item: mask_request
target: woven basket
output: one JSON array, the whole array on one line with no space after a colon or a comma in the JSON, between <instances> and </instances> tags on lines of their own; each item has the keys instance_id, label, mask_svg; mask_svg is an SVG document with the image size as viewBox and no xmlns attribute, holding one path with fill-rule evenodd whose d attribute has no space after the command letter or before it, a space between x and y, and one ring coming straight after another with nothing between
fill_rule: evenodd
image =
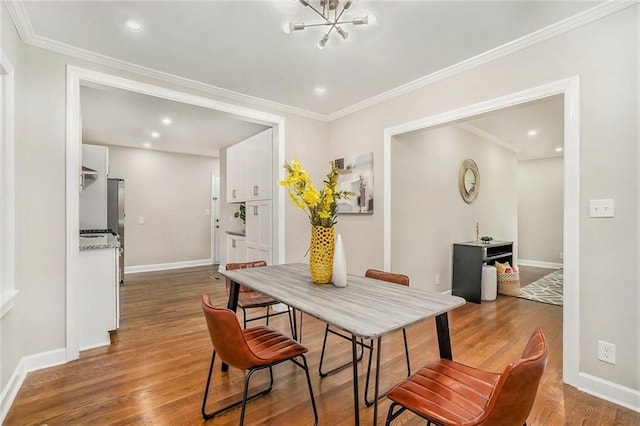
<instances>
[{"instance_id":1,"label":"woven basket","mask_svg":"<svg viewBox=\"0 0 640 426\"><path fill-rule=\"evenodd\" d=\"M497 287L498 293L502 295L513 296L518 296L520 293L520 285L519 272L513 272L509 273L497 273Z\"/></svg>"}]
</instances>

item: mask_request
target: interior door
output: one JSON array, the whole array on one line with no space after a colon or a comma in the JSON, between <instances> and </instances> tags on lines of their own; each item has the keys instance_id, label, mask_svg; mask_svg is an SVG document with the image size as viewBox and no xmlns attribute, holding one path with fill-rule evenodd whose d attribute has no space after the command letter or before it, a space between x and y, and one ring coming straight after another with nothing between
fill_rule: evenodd
<instances>
[{"instance_id":1,"label":"interior door","mask_svg":"<svg viewBox=\"0 0 640 426\"><path fill-rule=\"evenodd\" d=\"M219 264L219 223L220 217L219 206L220 202L219 197L219 176L213 172L211 175L211 217L211 257L214 264Z\"/></svg>"}]
</instances>

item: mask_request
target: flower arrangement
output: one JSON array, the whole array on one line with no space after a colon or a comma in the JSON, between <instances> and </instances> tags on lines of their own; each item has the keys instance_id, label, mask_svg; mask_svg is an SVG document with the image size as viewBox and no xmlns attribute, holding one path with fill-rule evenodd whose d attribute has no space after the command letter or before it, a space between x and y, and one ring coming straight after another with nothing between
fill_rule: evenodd
<instances>
[{"instance_id":1,"label":"flower arrangement","mask_svg":"<svg viewBox=\"0 0 640 426\"><path fill-rule=\"evenodd\" d=\"M333 161L330 162L331 168L325 179L321 190L317 189L312 183L308 174L302 167L303 166L295 159L290 163L285 163L284 167L287 173L286 178L277 184L288 189L289 197L297 207L305 211L309 217L311 225L330 228L337 223L336 219L337 209L337 200L347 198L353 194L349 191L338 191L337 187L338 169Z\"/></svg>"}]
</instances>

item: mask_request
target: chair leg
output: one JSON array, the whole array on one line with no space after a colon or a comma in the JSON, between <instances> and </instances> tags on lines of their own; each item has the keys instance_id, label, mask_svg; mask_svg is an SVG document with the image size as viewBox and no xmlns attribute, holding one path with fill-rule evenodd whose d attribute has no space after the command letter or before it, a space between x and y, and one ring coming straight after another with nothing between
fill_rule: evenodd
<instances>
[{"instance_id":1,"label":"chair leg","mask_svg":"<svg viewBox=\"0 0 640 426\"><path fill-rule=\"evenodd\" d=\"M247 327L247 313L245 308L242 308L243 314L243 329L246 329Z\"/></svg>"},{"instance_id":2,"label":"chair leg","mask_svg":"<svg viewBox=\"0 0 640 426\"><path fill-rule=\"evenodd\" d=\"M270 306L269 304L266 308L266 323L267 327L269 324L270 310Z\"/></svg>"},{"instance_id":3,"label":"chair leg","mask_svg":"<svg viewBox=\"0 0 640 426\"><path fill-rule=\"evenodd\" d=\"M318 426L318 415L317 408L313 392L310 376L306 358L304 355L301 355L302 361L303 359L304 368L303 368L305 372L309 390L312 406L314 414L314 426Z\"/></svg>"},{"instance_id":4,"label":"chair leg","mask_svg":"<svg viewBox=\"0 0 640 426\"><path fill-rule=\"evenodd\" d=\"M390 405L387 417L385 422L385 426L390 426L392 420L393 420L399 416L405 409L405 408L394 402ZM394 408L397 408L396 407L400 408L394 414Z\"/></svg>"},{"instance_id":5,"label":"chair leg","mask_svg":"<svg viewBox=\"0 0 640 426\"><path fill-rule=\"evenodd\" d=\"M345 339L348 339L345 336L330 329L329 323L325 328L325 332L324 337L319 365L318 371L321 378L325 377L341 370L351 365L353 361L349 361L330 370L325 372L322 371L324 357L328 334L329 332ZM370 345L368 346L365 344L363 339L360 339L359 345L360 347L360 353L357 358L358 361L361 361L364 355L364 348L372 349Z\"/></svg>"},{"instance_id":6,"label":"chair leg","mask_svg":"<svg viewBox=\"0 0 640 426\"><path fill-rule=\"evenodd\" d=\"M364 396L365 400L365 406L369 407L374 404L374 401L369 399L368 395L370 379L372 364L373 350L369 351L369 355L367 371L365 385L365 392ZM405 355L407 366L407 377L411 376L409 353L407 337L405 328L403 330L403 334L405 349ZM379 400L387 394L385 392L376 396ZM373 340L371 340L371 346L373 349Z\"/></svg>"},{"instance_id":7,"label":"chair leg","mask_svg":"<svg viewBox=\"0 0 640 426\"><path fill-rule=\"evenodd\" d=\"M254 372L255 372L262 368L258 368L256 369L250 369L248 373L245 378L244 389L243 394L243 398L241 402L241 412L239 425L243 426L246 409L246 402L254 398L259 395L255 395L252 397L248 397L249 382ZM273 383L273 373L271 365L269 368L270 379L270 383L269 390L271 390Z\"/></svg>"},{"instance_id":8,"label":"chair leg","mask_svg":"<svg viewBox=\"0 0 640 426\"><path fill-rule=\"evenodd\" d=\"M208 396L211 379L213 371L214 364L216 352L215 353L215 349L212 354L212 356L207 380L203 397L203 401L201 411L203 418L206 419L211 418L210 415L205 412L206 404Z\"/></svg>"},{"instance_id":9,"label":"chair leg","mask_svg":"<svg viewBox=\"0 0 640 426\"><path fill-rule=\"evenodd\" d=\"M268 388L253 395L248 397L246 395L249 387L245 385L243 399L215 411L208 413L205 411L211 382L216 352L214 349L212 356L206 385L203 400L201 411L203 419L207 420L211 419L220 414L256 398L265 395L271 391L273 386L273 376L270 367L270 383ZM248 377L250 377L252 373L260 368L249 371ZM245 383L247 384L248 380L246 379Z\"/></svg>"}]
</instances>

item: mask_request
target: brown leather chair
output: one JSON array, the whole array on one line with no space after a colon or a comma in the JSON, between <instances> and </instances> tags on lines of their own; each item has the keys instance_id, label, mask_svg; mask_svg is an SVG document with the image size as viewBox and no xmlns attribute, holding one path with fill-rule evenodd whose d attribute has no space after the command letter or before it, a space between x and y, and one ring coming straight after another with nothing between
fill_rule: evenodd
<instances>
[{"instance_id":1,"label":"brown leather chair","mask_svg":"<svg viewBox=\"0 0 640 426\"><path fill-rule=\"evenodd\" d=\"M445 359L432 362L413 375L390 390L387 397L393 401L388 413L386 425L407 409L432 423L443 426L464 425L525 425L535 399L539 383L548 359L548 347L542 331L538 328L532 335L520 359L509 364L501 374L487 372Z\"/></svg>"},{"instance_id":2,"label":"brown leather chair","mask_svg":"<svg viewBox=\"0 0 640 426\"><path fill-rule=\"evenodd\" d=\"M305 371L309 392L314 413L315 425L318 425L318 416L306 359L304 355L308 350L297 342L286 336L266 326L259 326L246 329L241 328L237 317L234 312L226 308L216 308L212 306L208 295L202 295L202 306L213 347L212 357L204 394L201 412L204 419L208 420L241 404L240 425L243 425L247 401L265 395L271 391L273 383L273 376L272 367L286 361L291 361ZM245 378L243 396L242 400L236 402L212 412L206 413L206 407L216 354L218 354L223 362L233 367L248 371ZM270 380L268 388L248 397L249 382L254 372L265 369L269 368ZM299 356L302 362L298 361Z\"/></svg>"},{"instance_id":3,"label":"brown leather chair","mask_svg":"<svg viewBox=\"0 0 640 426\"><path fill-rule=\"evenodd\" d=\"M401 285L409 286L409 277L406 275L382 271L374 269L368 269L365 273L365 277L371 278ZM321 377L325 377L351 365L352 361L345 363L325 372L322 371L323 362L328 334L330 333L347 340L351 341L351 337L334 330L327 324L326 326L319 366L319 373ZM363 340L360 340L360 344L361 352L357 358L359 362L363 357L364 348L369 349L369 354L364 397L365 401L365 405L369 406L373 405L374 401L369 399L368 394L372 364L373 348L373 339L366 345ZM407 377L411 374L409 354L406 330L402 329L405 349L405 355L407 367ZM379 398L383 397L384 393L377 396Z\"/></svg>"},{"instance_id":4,"label":"brown leather chair","mask_svg":"<svg viewBox=\"0 0 640 426\"><path fill-rule=\"evenodd\" d=\"M288 313L290 324L292 331L292 336L295 336L290 308L286 311L280 312L270 313L271 306L281 303L280 302L268 296L245 287L240 286L237 306L243 310L243 328L247 328L247 323L257 320L266 319L266 325L269 325L269 318L272 316ZM233 270L257 267L267 266L266 261L251 261L253 262L231 263L226 264L226 270ZM266 315L248 318L246 310L254 308L266 308ZM227 293L229 293L231 283L227 277L226 282Z\"/></svg>"}]
</instances>

